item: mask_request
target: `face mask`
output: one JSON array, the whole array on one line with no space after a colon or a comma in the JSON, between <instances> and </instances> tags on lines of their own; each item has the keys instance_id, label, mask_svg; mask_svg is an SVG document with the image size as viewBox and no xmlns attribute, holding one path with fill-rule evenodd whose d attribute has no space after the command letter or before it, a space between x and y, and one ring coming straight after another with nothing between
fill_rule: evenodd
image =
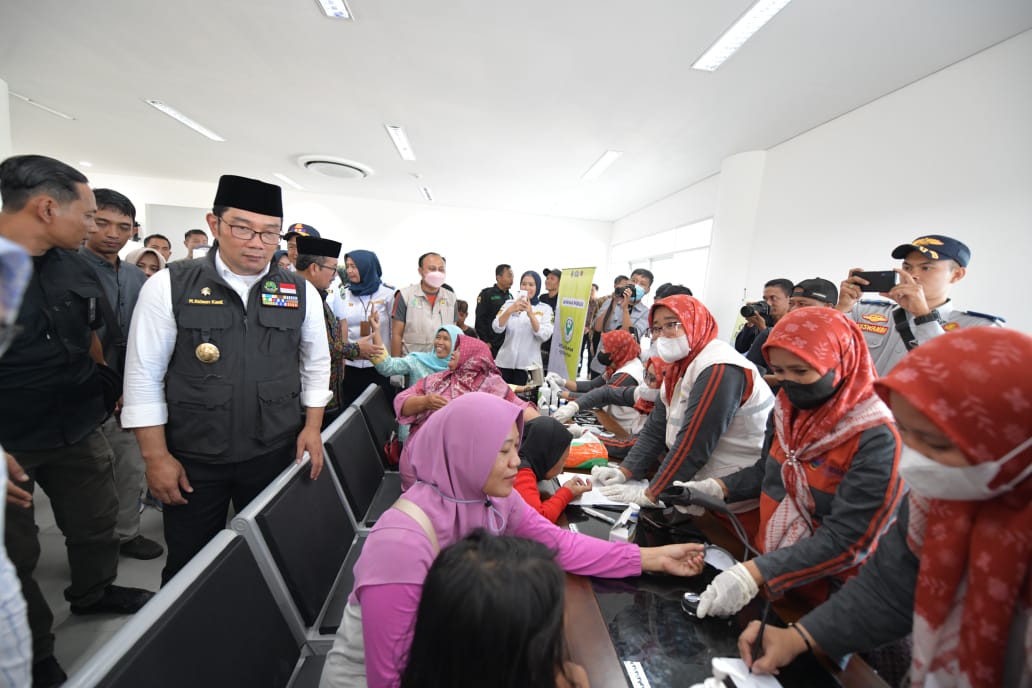
<instances>
[{"instance_id":1,"label":"face mask","mask_svg":"<svg viewBox=\"0 0 1032 688\"><path fill-rule=\"evenodd\" d=\"M799 409L808 410L819 407L831 398L838 391L838 386L834 385L834 368L813 383L799 383L788 380L781 381L781 386L792 405Z\"/></svg>"},{"instance_id":2,"label":"face mask","mask_svg":"<svg viewBox=\"0 0 1032 688\"><path fill-rule=\"evenodd\" d=\"M655 341L654 346L659 357L666 363L673 363L686 357L692 352L686 336L682 334L677 337L660 337Z\"/></svg>"},{"instance_id":3,"label":"face mask","mask_svg":"<svg viewBox=\"0 0 1032 688\"><path fill-rule=\"evenodd\" d=\"M612 364L612 359L610 353L605 351L600 351L597 356L597 360L601 365L608 366Z\"/></svg>"},{"instance_id":4,"label":"face mask","mask_svg":"<svg viewBox=\"0 0 1032 688\"><path fill-rule=\"evenodd\" d=\"M989 488L990 484L1005 464L1032 444L1032 438L1030 438L1000 459L965 467L947 466L931 459L907 446L902 447L899 470L905 481L916 493L929 498L963 501L980 501L990 499L1010 491L1032 473L1032 463L1011 482L996 488Z\"/></svg>"},{"instance_id":5,"label":"face mask","mask_svg":"<svg viewBox=\"0 0 1032 688\"><path fill-rule=\"evenodd\" d=\"M437 289L441 287L445 282L446 276L444 272L436 271L430 271L423 278L424 282L432 288Z\"/></svg>"},{"instance_id":6,"label":"face mask","mask_svg":"<svg viewBox=\"0 0 1032 688\"><path fill-rule=\"evenodd\" d=\"M653 388L644 383L643 383L635 388L634 397L635 401L643 400L649 402L655 402L658 398L659 392L659 388Z\"/></svg>"},{"instance_id":7,"label":"face mask","mask_svg":"<svg viewBox=\"0 0 1032 688\"><path fill-rule=\"evenodd\" d=\"M639 302L644 298L645 292L643 288L639 285L635 285L635 292L633 298L634 301Z\"/></svg>"}]
</instances>

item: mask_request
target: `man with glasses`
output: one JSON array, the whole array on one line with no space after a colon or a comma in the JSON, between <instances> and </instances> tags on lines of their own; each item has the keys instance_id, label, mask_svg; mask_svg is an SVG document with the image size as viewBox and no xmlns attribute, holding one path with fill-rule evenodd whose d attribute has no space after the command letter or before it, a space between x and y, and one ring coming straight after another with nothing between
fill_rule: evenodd
<instances>
[{"instance_id":1,"label":"man with glasses","mask_svg":"<svg viewBox=\"0 0 1032 688\"><path fill-rule=\"evenodd\" d=\"M123 426L134 428L147 466L147 478L151 493L164 504L164 532L169 556L161 576L164 584L225 525L230 499L237 513L292 461L311 454L311 478L317 478L323 463L320 429L325 405L330 400L329 379L330 358L317 288L270 262L281 240L282 214L281 188L257 180L228 175L221 177L212 212L206 218L216 242L205 259L176 263L147 281L141 292L131 325L127 354Z\"/></svg>"}]
</instances>

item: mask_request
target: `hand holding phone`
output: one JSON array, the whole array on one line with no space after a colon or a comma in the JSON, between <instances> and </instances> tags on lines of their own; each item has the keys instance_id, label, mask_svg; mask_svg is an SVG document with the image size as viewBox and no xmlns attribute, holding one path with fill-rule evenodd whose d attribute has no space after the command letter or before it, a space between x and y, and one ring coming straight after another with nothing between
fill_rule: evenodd
<instances>
[{"instance_id":1,"label":"hand holding phone","mask_svg":"<svg viewBox=\"0 0 1032 688\"><path fill-rule=\"evenodd\" d=\"M885 270L881 271L856 271L850 274L854 278L859 278L859 280L850 280L859 285L861 292L875 292L877 293L888 292L898 284L898 273L894 270Z\"/></svg>"}]
</instances>

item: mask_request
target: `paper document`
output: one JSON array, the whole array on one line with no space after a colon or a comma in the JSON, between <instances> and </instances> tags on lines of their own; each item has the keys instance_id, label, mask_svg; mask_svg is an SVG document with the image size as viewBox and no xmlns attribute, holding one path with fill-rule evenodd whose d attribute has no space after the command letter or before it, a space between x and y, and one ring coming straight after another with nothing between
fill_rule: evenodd
<instances>
[{"instance_id":1,"label":"paper document","mask_svg":"<svg viewBox=\"0 0 1032 688\"><path fill-rule=\"evenodd\" d=\"M730 677L738 688L781 688L781 683L771 674L752 674L741 658L712 658L712 669L715 677L719 679Z\"/></svg>"},{"instance_id":2,"label":"paper document","mask_svg":"<svg viewBox=\"0 0 1032 688\"><path fill-rule=\"evenodd\" d=\"M579 506L626 506L626 502L616 501L604 496L598 491L600 486L592 482L592 489L584 493L572 501L571 504ZM563 473L556 477L560 486L569 480L578 477L588 480L591 479L589 475L573 473ZM621 484L647 486L649 481L643 480L629 480Z\"/></svg>"}]
</instances>

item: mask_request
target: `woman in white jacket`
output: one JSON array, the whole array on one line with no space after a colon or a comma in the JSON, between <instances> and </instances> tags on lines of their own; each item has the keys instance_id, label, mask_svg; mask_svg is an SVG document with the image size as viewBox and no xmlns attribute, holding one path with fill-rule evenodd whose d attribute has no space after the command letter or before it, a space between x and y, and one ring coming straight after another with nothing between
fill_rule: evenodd
<instances>
[{"instance_id":1,"label":"woman in white jacket","mask_svg":"<svg viewBox=\"0 0 1032 688\"><path fill-rule=\"evenodd\" d=\"M541 367L541 343L549 340L553 332L554 316L551 307L538 300L542 280L535 271L527 271L521 276L520 290L527 295L520 294L517 298L506 301L492 323L493 331L506 334L495 360L504 380L510 384L523 385L528 381L527 368Z\"/></svg>"}]
</instances>

